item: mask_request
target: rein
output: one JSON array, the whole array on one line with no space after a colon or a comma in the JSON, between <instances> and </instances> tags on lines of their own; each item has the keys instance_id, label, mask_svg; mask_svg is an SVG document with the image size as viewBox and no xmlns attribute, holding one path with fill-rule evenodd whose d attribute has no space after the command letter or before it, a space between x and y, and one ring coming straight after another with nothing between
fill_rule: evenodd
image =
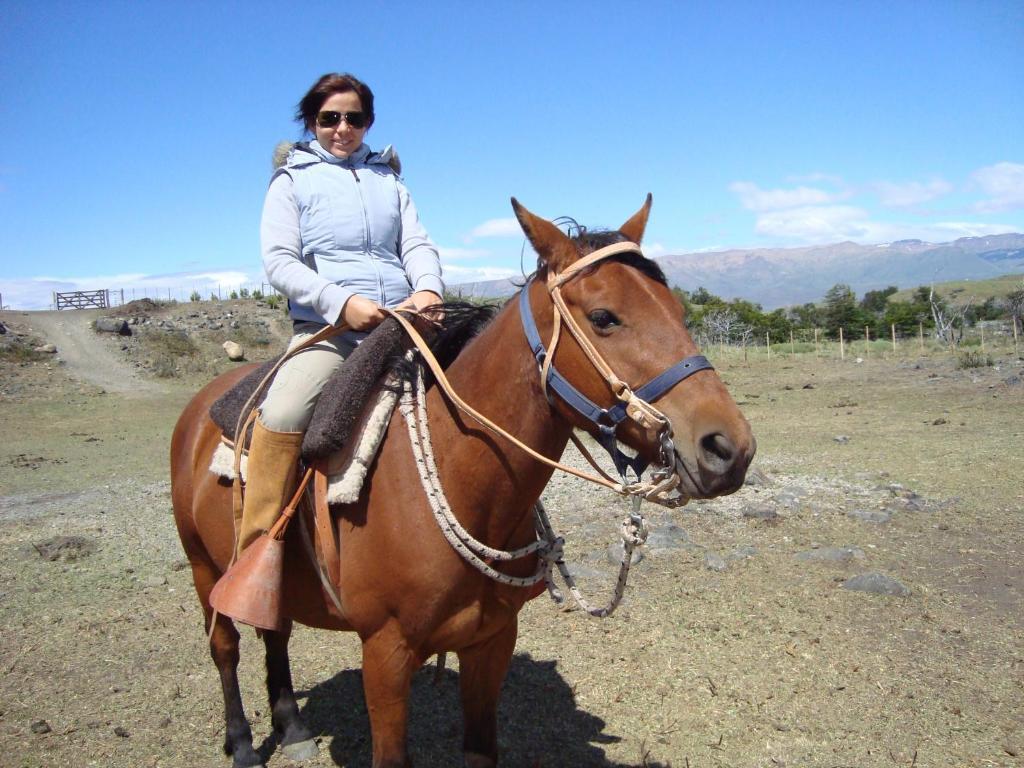
<instances>
[{"instance_id":1,"label":"rein","mask_svg":"<svg viewBox=\"0 0 1024 768\"><path fill-rule=\"evenodd\" d=\"M434 459L426 407L426 390L419 365L416 380L406 385L400 401L400 411L406 423L411 446L423 489L436 522L445 538L458 555L484 575L499 583L515 587L530 587L544 581L550 596L559 607L565 606L566 599L554 582L553 572L556 567L572 597L585 612L600 619L611 615L620 603L625 591L634 549L646 541L648 533L645 519L639 514L640 496L633 496L633 513L622 520L621 531L623 549L616 586L612 596L604 607L595 607L583 596L564 560L564 538L556 534L541 501L537 500L533 506L536 538L532 543L512 551L499 550L477 540L461 525L448 503ZM490 563L517 560L536 554L539 562L533 574L523 577L508 575L494 568ZM443 654L439 654L439 670L443 664Z\"/></svg>"},{"instance_id":2,"label":"rein","mask_svg":"<svg viewBox=\"0 0 1024 768\"><path fill-rule=\"evenodd\" d=\"M468 405L456 394L431 350L411 322L398 312L387 311L403 326L450 402L489 431L507 440L541 462L633 498L633 512L622 521L623 552L615 592L607 605L598 609L585 600L563 560L564 539L555 533L540 500L533 505L537 540L512 552L495 549L475 539L459 522L447 502L433 458L421 368L402 396L401 405L422 486L435 519L446 540L463 559L487 577L509 586L526 587L545 581L550 595L560 606L566 601L552 578L556 566L576 602L590 615L603 618L613 613L624 593L634 549L647 540L647 523L638 510L643 497L671 507L687 501L685 496L666 496L680 481L674 473L675 457L670 420L650 403L699 370L714 369L702 354L686 357L634 391L619 379L575 321L561 295L561 287L593 263L624 252L643 254L636 243L619 243L600 249L577 261L561 273L550 276L547 285L554 307L552 340L549 353L539 336L528 297L530 282L521 290L519 308L525 336L540 368L542 385L549 400L548 387L597 428L601 445L609 452L623 480L618 484L603 471L574 435L573 440L602 478L576 470L538 453ZM565 324L619 402L608 410L593 403L564 378L552 364L561 326ZM616 431L627 418L647 430L657 430L662 463L649 484L639 478L650 463L640 457L629 458L618 448ZM510 576L495 569L490 562L517 560L534 554L540 559L534 574L524 577ZM627 470L632 470L638 482L627 483Z\"/></svg>"},{"instance_id":3,"label":"rein","mask_svg":"<svg viewBox=\"0 0 1024 768\"><path fill-rule=\"evenodd\" d=\"M576 323L561 295L561 286L579 275L582 270L604 259L626 252L642 254L638 244L623 242L604 247L580 259L561 272L548 277L547 287L553 302L554 322L550 351L545 348L534 321L528 295L529 283L520 291L520 313L525 336L539 366L545 392L550 388L572 408L597 428L599 442L612 458L623 482L616 482L606 474L573 435L573 441L601 476L580 471L542 455L478 412L462 400L454 390L426 342L409 320L398 311L385 310L400 323L420 352L442 390L454 405L492 433L503 438L544 464L610 489L621 495L639 496L666 506L679 506L689 500L685 497L667 495L680 483L675 473L675 454L670 420L649 402L662 396L677 384L701 370L713 370L711 363L702 354L686 357L634 391L618 377ZM587 398L562 376L552 364L562 323L566 326L596 369L605 380L618 403L606 410ZM639 456L630 458L617 445L617 429L627 418L644 429L658 432L661 464L653 474L651 482L643 482L640 476L650 463ZM626 470L632 470L637 481L629 484Z\"/></svg>"}]
</instances>

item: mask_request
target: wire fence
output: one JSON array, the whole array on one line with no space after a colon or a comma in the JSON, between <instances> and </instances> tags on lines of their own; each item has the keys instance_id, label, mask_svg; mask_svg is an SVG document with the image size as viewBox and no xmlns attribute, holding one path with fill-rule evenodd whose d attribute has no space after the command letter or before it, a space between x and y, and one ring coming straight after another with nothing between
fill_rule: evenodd
<instances>
[{"instance_id":1,"label":"wire fence","mask_svg":"<svg viewBox=\"0 0 1024 768\"><path fill-rule=\"evenodd\" d=\"M917 335L901 334L891 328L889 338L878 338L861 328L859 337L850 335L842 328L837 339L827 338L821 329L803 329L780 338L773 338L770 332L759 338L750 337L743 342L715 340L697 332L697 339L705 353L725 362L748 361L764 361L807 358L860 361L868 359L908 359L939 354L957 354L976 353L987 355L1020 357L1024 351L1024 335L1017 319L1001 322L985 322L963 329L962 337L955 344L937 339L922 328Z\"/></svg>"},{"instance_id":2,"label":"wire fence","mask_svg":"<svg viewBox=\"0 0 1024 768\"><path fill-rule=\"evenodd\" d=\"M163 287L156 286L130 287L108 290L110 306L115 307L144 299L161 302L219 301L239 299L256 299L281 295L269 283L263 282L258 283L204 285Z\"/></svg>"}]
</instances>

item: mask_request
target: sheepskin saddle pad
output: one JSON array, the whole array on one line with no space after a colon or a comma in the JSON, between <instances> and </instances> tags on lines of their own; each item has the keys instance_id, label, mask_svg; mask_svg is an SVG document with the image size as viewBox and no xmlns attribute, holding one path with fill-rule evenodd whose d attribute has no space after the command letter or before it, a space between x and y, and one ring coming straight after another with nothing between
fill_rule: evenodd
<instances>
[{"instance_id":1,"label":"sheepskin saddle pad","mask_svg":"<svg viewBox=\"0 0 1024 768\"><path fill-rule=\"evenodd\" d=\"M339 368L325 386L320 396L303 440L302 458L309 462L335 455L354 435L354 429L360 421L360 416L382 377L401 359L407 340L398 322L392 318L388 318L363 340ZM261 381L278 361L273 360L258 367L214 403L210 409L210 416L229 440L233 440L241 411Z\"/></svg>"}]
</instances>

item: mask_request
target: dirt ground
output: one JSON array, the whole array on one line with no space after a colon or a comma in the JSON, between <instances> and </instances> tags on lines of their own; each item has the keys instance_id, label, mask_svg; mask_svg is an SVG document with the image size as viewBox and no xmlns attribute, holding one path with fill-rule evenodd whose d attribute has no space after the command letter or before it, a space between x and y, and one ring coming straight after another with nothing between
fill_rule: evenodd
<instances>
[{"instance_id":1,"label":"dirt ground","mask_svg":"<svg viewBox=\"0 0 1024 768\"><path fill-rule=\"evenodd\" d=\"M996 353L996 367L957 371L949 358L824 362L811 355L719 367L751 422L760 446L748 484L736 495L675 511L646 510L655 526L647 553L632 572L626 600L614 616L604 621L556 608L544 596L527 606L500 711L504 766L1024 766L1024 371L1021 361ZM199 610L171 520L166 452L173 423L203 375L151 379L130 364L121 341L87 330L94 313L5 313L0 321L28 343L51 341L57 354L0 357L0 767L107 766L180 768L224 764L221 688L206 649ZM322 742L310 768L369 765L370 744L355 637L297 628L292 644L293 671L305 717ZM610 593L615 573L606 549L614 542L623 505L578 481L557 478L545 495L550 514L569 540L568 555L597 601ZM461 765L456 669L445 672L438 687L424 668L414 686L410 734L412 756L418 765ZM271 742L259 642L247 631L240 674L248 712L270 768L289 764ZM847 589L848 578L879 573L910 591L901 597Z\"/></svg>"}]
</instances>

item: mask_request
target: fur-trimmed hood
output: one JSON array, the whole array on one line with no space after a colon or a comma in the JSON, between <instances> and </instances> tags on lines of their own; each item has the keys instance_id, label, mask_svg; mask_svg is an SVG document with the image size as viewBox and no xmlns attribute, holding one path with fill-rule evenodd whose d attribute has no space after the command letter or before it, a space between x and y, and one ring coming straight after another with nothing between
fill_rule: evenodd
<instances>
[{"instance_id":1,"label":"fur-trimmed hood","mask_svg":"<svg viewBox=\"0 0 1024 768\"><path fill-rule=\"evenodd\" d=\"M272 162L274 170L290 165L302 165L310 161L315 162L320 159L319 153L312 149L308 142L292 142L284 140L278 143L275 147L272 154ZM392 169L396 175L401 175L401 163L397 152L391 145L387 145L381 152L369 151L363 160L366 164L379 164L386 165Z\"/></svg>"}]
</instances>

